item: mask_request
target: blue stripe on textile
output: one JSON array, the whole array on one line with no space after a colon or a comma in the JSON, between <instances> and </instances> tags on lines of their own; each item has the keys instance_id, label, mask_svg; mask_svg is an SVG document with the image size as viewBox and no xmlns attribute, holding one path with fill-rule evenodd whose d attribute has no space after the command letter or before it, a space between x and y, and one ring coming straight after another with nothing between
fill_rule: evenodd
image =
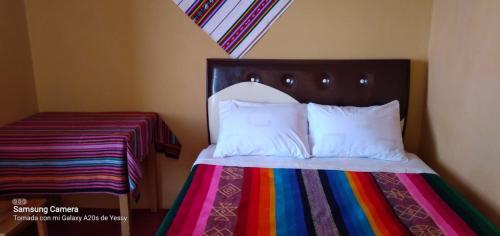
<instances>
[{"instance_id":1,"label":"blue stripe on textile","mask_svg":"<svg viewBox=\"0 0 500 236\"><path fill-rule=\"evenodd\" d=\"M129 181L129 186L130 190L134 190L136 187L136 183L132 180L130 176L128 177Z\"/></svg>"},{"instance_id":2,"label":"blue stripe on textile","mask_svg":"<svg viewBox=\"0 0 500 236\"><path fill-rule=\"evenodd\" d=\"M292 187L290 181L290 170L288 169L282 169L281 172L281 177L283 181L282 183L284 188L283 192L285 197L287 201L286 201L284 206L285 210L285 214L286 219L285 228L286 229L284 233L286 235L295 235L294 232L296 232L296 224L295 220L296 216L294 210L293 204L295 204L294 198L292 195Z\"/></svg>"},{"instance_id":3,"label":"blue stripe on textile","mask_svg":"<svg viewBox=\"0 0 500 236\"><path fill-rule=\"evenodd\" d=\"M194 1L190 6L185 13L189 15L190 14L192 13L193 9L201 0L196 0L198 1Z\"/></svg>"},{"instance_id":4,"label":"blue stripe on textile","mask_svg":"<svg viewBox=\"0 0 500 236\"><path fill-rule=\"evenodd\" d=\"M288 179L288 183L290 183L290 188L291 192L286 195L290 197L291 201L290 208L293 208L295 223L296 221L294 232L298 235L308 235L307 227L305 221L304 210L302 202L302 196L299 187L297 177L297 173L295 169L287 170Z\"/></svg>"},{"instance_id":5,"label":"blue stripe on textile","mask_svg":"<svg viewBox=\"0 0 500 236\"><path fill-rule=\"evenodd\" d=\"M330 187L334 196L335 200L339 204L340 211L347 229L350 235L374 235L374 234L369 223L352 190L344 171L325 171L327 175Z\"/></svg>"},{"instance_id":6,"label":"blue stripe on textile","mask_svg":"<svg viewBox=\"0 0 500 236\"><path fill-rule=\"evenodd\" d=\"M283 235L283 236L287 235L286 232L287 222L288 218L285 211L285 200L286 198L284 190L284 182L282 177L282 173L283 169L275 169L273 170L274 174L275 196L276 220L275 219L276 225L276 235L279 236Z\"/></svg>"},{"instance_id":7,"label":"blue stripe on textile","mask_svg":"<svg viewBox=\"0 0 500 236\"><path fill-rule=\"evenodd\" d=\"M225 4L226 0L222 0L222 2L215 10L214 9L212 13L208 15L206 19L202 21L204 22L200 26L202 29L212 18L222 7Z\"/></svg>"}]
</instances>

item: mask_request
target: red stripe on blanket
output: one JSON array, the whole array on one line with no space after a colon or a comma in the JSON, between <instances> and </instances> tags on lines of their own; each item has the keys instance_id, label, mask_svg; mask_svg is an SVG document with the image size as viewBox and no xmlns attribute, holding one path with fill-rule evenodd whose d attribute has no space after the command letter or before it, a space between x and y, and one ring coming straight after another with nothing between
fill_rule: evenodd
<instances>
[{"instance_id":1,"label":"red stripe on blanket","mask_svg":"<svg viewBox=\"0 0 500 236\"><path fill-rule=\"evenodd\" d=\"M214 166L210 165L204 166L199 166L203 168L198 168L195 176L187 194L186 195L178 212L175 219L172 224L170 229L167 234L168 235L176 236L179 235L191 235L193 231L198 218L200 213L200 210L204 202L207 195L208 189L210 185L212 175L214 171Z\"/></svg>"},{"instance_id":2,"label":"red stripe on blanket","mask_svg":"<svg viewBox=\"0 0 500 236\"><path fill-rule=\"evenodd\" d=\"M239 205L238 207L237 220L235 231L235 235L245 235L246 231L248 216L249 212L250 200L250 196L252 189L251 189L253 178L253 174L255 168L244 168L244 180L242 188L242 192Z\"/></svg>"},{"instance_id":3,"label":"red stripe on blanket","mask_svg":"<svg viewBox=\"0 0 500 236\"><path fill-rule=\"evenodd\" d=\"M260 169L256 168L252 168L251 171L252 174L251 187L249 203L252 206L260 206L259 200L260 188L259 190L260 180ZM248 213L247 228L246 235L257 235L258 223L259 219L258 218L259 207L253 207L249 209Z\"/></svg>"}]
</instances>

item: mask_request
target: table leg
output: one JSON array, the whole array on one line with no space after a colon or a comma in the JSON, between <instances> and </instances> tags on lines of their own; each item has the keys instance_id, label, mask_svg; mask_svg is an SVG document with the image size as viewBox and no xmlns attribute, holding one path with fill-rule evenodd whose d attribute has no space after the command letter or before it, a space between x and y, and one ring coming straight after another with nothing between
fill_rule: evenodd
<instances>
[{"instance_id":1,"label":"table leg","mask_svg":"<svg viewBox=\"0 0 500 236\"><path fill-rule=\"evenodd\" d=\"M127 220L123 221L121 221L121 235L124 236L130 236L130 222L129 203L129 195L127 194L126 194L119 195L120 217L126 217Z\"/></svg>"},{"instance_id":2,"label":"table leg","mask_svg":"<svg viewBox=\"0 0 500 236\"><path fill-rule=\"evenodd\" d=\"M46 222L45 220L41 221L43 220L39 220L36 222L37 226L38 235L41 236L46 236L48 235L48 231ZM40 214L39 216L41 216Z\"/></svg>"}]
</instances>

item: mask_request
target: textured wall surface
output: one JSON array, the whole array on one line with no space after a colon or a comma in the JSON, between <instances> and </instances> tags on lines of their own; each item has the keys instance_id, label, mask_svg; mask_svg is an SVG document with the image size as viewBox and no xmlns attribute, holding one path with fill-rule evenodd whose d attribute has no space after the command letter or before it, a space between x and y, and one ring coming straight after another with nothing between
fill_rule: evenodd
<instances>
[{"instance_id":1,"label":"textured wall surface","mask_svg":"<svg viewBox=\"0 0 500 236\"><path fill-rule=\"evenodd\" d=\"M37 109L37 105L36 98L28 33L24 2L16 0L0 0L0 98L0 126L36 113Z\"/></svg>"},{"instance_id":2,"label":"textured wall surface","mask_svg":"<svg viewBox=\"0 0 500 236\"><path fill-rule=\"evenodd\" d=\"M499 186L500 166L500 107L499 103L500 77L500 29L498 25L500 21L500 2L491 0L440 0L434 1L429 52L429 71L427 105L427 113L424 120L420 155L426 157L429 164L434 168L492 220L500 226L500 190Z\"/></svg>"}]
</instances>

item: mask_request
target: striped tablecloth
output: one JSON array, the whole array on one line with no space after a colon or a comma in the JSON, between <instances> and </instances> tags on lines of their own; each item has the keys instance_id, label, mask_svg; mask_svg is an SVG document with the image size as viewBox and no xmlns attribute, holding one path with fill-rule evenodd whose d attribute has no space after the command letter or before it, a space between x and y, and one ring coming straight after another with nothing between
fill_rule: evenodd
<instances>
[{"instance_id":1,"label":"striped tablecloth","mask_svg":"<svg viewBox=\"0 0 500 236\"><path fill-rule=\"evenodd\" d=\"M167 156L178 158L181 147L175 136L161 119L157 113L141 112L113 112L111 113L40 113L4 127L0 129L0 194L63 193L71 193L90 192L120 194L135 190L137 185L143 174L139 164L148 155L151 144L155 144L156 150L164 152Z\"/></svg>"}]
</instances>

